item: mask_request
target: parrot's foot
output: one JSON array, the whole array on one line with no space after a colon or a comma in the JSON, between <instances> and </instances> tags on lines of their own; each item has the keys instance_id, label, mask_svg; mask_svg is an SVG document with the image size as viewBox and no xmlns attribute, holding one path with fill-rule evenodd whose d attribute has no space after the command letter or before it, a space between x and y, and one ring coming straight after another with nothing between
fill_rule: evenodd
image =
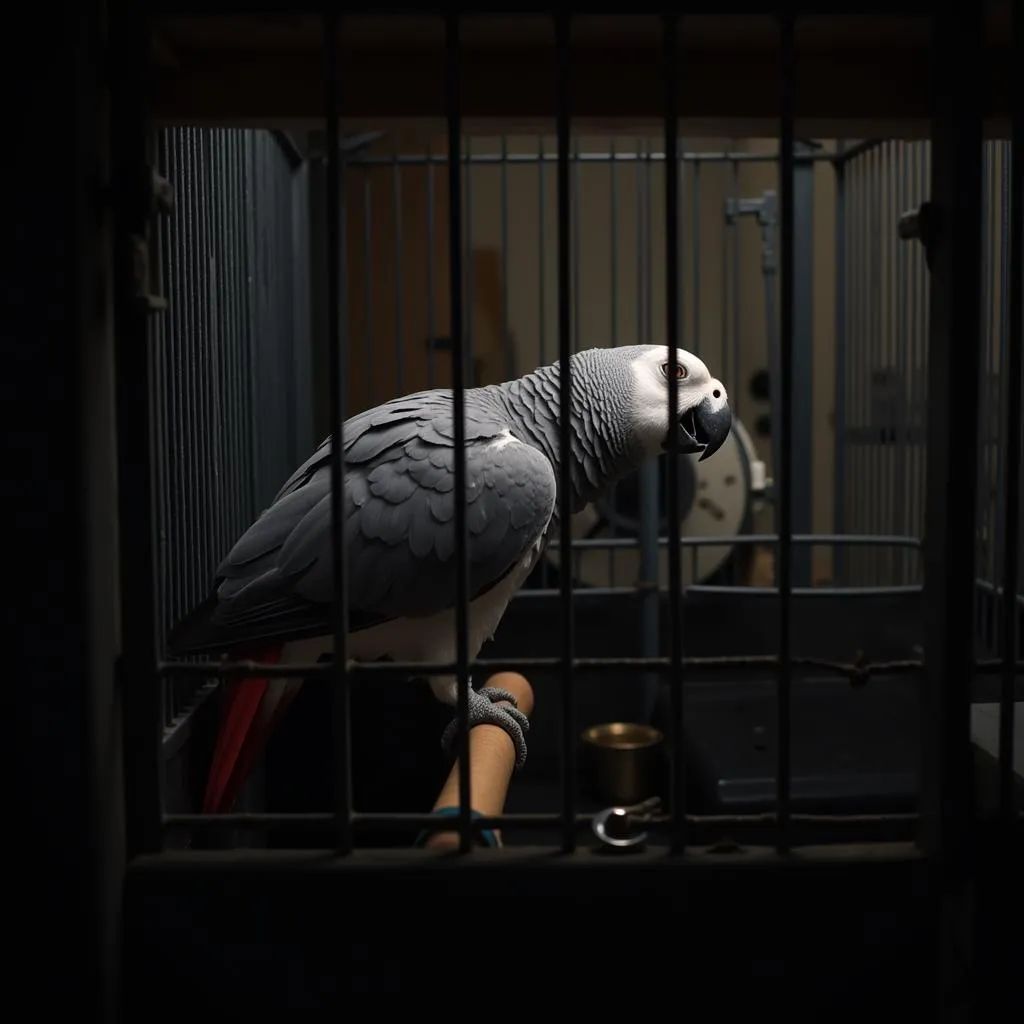
<instances>
[{"instance_id":1,"label":"parrot's foot","mask_svg":"<svg viewBox=\"0 0 1024 1024\"><path fill-rule=\"evenodd\" d=\"M495 725L505 730L513 742L516 752L516 768L520 770L526 761L527 751L524 733L529 730L529 721L526 715L518 709L516 698L510 692L497 688L485 687L477 691L469 689L469 728L482 724ZM458 719L457 714L446 728L442 736L442 746L450 751L458 732ZM507 701L512 706L498 706L498 701Z\"/></svg>"}]
</instances>

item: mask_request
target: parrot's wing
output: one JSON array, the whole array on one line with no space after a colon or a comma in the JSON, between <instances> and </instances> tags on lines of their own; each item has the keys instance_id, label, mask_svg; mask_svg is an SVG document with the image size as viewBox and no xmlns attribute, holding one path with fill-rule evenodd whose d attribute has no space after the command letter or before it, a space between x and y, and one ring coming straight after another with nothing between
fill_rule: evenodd
<instances>
[{"instance_id":1,"label":"parrot's wing","mask_svg":"<svg viewBox=\"0 0 1024 1024\"><path fill-rule=\"evenodd\" d=\"M432 392L392 402L354 418L345 426L344 549L348 575L350 632L398 618L427 616L454 607L456 597L455 498L455 448L450 393ZM332 603L330 464L330 438L292 476L269 507L236 544L218 568L215 593L176 629L169 642L171 654L228 648L255 640L292 639L330 632ZM494 414L466 404L467 545L470 599L498 583L535 545L550 521L556 498L556 478L548 457L514 438Z\"/></svg>"}]
</instances>

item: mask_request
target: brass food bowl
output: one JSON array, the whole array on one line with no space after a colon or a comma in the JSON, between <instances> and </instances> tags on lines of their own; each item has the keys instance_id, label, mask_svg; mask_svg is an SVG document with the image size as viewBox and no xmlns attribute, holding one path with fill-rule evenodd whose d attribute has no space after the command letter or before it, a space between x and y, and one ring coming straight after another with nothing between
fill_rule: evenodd
<instances>
[{"instance_id":1,"label":"brass food bowl","mask_svg":"<svg viewBox=\"0 0 1024 1024\"><path fill-rule=\"evenodd\" d=\"M660 757L665 738L659 730L647 725L624 722L613 722L590 727L581 736L586 781L597 798L614 805L632 805L657 794L660 770Z\"/></svg>"}]
</instances>

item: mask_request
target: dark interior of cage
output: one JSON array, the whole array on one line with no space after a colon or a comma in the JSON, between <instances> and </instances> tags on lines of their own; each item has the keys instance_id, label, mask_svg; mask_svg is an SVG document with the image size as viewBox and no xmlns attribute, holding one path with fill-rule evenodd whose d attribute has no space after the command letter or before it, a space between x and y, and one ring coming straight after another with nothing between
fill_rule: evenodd
<instances>
[{"instance_id":1,"label":"dark interior of cage","mask_svg":"<svg viewBox=\"0 0 1024 1024\"><path fill-rule=\"evenodd\" d=\"M905 667L922 656L922 565L927 266L920 245L898 235L899 219L927 198L928 142L801 142L796 163L791 514L792 806L795 813L908 813L916 810L921 674ZM676 631L684 659L710 659L681 673L686 812L697 816L770 812L775 804L777 669L764 660L779 654L777 516L778 374L776 149L731 139L702 145L689 140L682 155L683 346L707 345L730 392L736 426L726 459L679 461L682 596L674 623L668 591L665 457L624 480L582 517L572 561L574 658L667 658ZM323 160L316 136L287 146L272 132L178 128L160 132L160 162L178 197L159 246L170 306L153 324L159 601L162 630L206 594L217 562L327 432L323 328ZM343 165L349 408L363 408L422 386L450 386L450 343L436 300L442 212L434 203L444 180L443 151L418 153L378 132L350 140ZM507 379L557 357L548 219L555 204L552 144L502 138L467 143L465 232L485 217L494 242L466 261L471 384ZM664 156L650 140L578 140L573 152L576 248L585 214L609 218L607 254L629 249L632 267L612 257L599 314L574 273L574 348L657 339L658 206ZM452 713L423 686L362 679L350 682L354 811L428 812L452 764L438 740ZM996 657L1000 616L999 361L1006 335L1006 144L986 144L986 373L991 429L981 431L979 459L989 483L979 500L979 577L975 628L979 655ZM335 806L331 688L318 681L302 688L236 809L289 813L328 811ZM574 733L613 723L645 726L659 739L637 797L657 797L668 810L673 707L667 674L626 665L615 670L573 672ZM165 797L169 813L192 811L201 803L221 701L217 684L170 681L165 688ZM556 813L562 808L562 670L526 671L536 696L526 765L511 781L505 811ZM554 545L513 600L483 658L561 657L564 651L561 563ZM280 827L223 841L292 847L332 845L331 831ZM578 810L595 813L614 801L577 743ZM526 294L525 274L538 274L533 347L510 327L510 305ZM524 233L508 191L509 175L530 173L535 227ZM359 831L359 845L410 845L415 833ZM505 843L545 842L543 834L509 827ZM418 188L425 208L415 233L407 197ZM974 699L994 700L996 682L979 677ZM761 659L761 669L709 663L715 658ZM715 343L701 338L709 314L715 307ZM509 285L509 260L529 266ZM828 374L817 370L826 333ZM832 295L815 291L827 275Z\"/></svg>"}]
</instances>

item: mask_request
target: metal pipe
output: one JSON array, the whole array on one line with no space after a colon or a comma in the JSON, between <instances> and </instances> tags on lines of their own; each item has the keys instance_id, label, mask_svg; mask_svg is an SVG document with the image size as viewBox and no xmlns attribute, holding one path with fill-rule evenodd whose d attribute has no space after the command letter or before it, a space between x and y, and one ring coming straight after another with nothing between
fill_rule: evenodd
<instances>
[{"instance_id":1,"label":"metal pipe","mask_svg":"<svg viewBox=\"0 0 1024 1024\"><path fill-rule=\"evenodd\" d=\"M500 224L501 231L500 250L501 272L501 312L500 316L501 332L500 342L505 356L505 369L506 379L511 380L516 376L516 359L509 328L509 228L508 171L508 153L507 136L503 134L501 138L501 150L502 158L500 183L501 195Z\"/></svg>"},{"instance_id":2,"label":"metal pipe","mask_svg":"<svg viewBox=\"0 0 1024 1024\"><path fill-rule=\"evenodd\" d=\"M436 286L435 275L436 244L435 233L436 212L435 207L435 178L434 165L431 161L427 168L427 198L426 202L427 214L427 255L426 264L428 356L428 389L433 389L436 385L436 367L437 355L435 342L436 330L435 291Z\"/></svg>"},{"instance_id":3,"label":"metal pipe","mask_svg":"<svg viewBox=\"0 0 1024 1024\"><path fill-rule=\"evenodd\" d=\"M364 210L363 223L364 306L364 384L366 391L364 403L367 407L372 407L375 400L373 325L373 256L372 252L373 222L372 197L372 173L364 172L363 203Z\"/></svg>"},{"instance_id":4,"label":"metal pipe","mask_svg":"<svg viewBox=\"0 0 1024 1024\"><path fill-rule=\"evenodd\" d=\"M619 336L619 264L618 253L619 249L618 230L618 170L613 160L609 165L610 212L610 294L611 344L613 348L618 346ZM609 547L608 554L608 570L610 583L614 588L616 581L616 568L613 552ZM611 505L613 515L617 514L617 489L614 485L608 498ZM616 141L613 137L610 142L610 154L614 157L616 150Z\"/></svg>"},{"instance_id":5,"label":"metal pipe","mask_svg":"<svg viewBox=\"0 0 1024 1024\"><path fill-rule=\"evenodd\" d=\"M685 152L678 157L681 162L697 164L722 163L768 164L777 162L778 154L768 152L760 153L721 151ZM646 153L639 150L633 153L620 151L613 156L610 152L587 153L581 152L574 153L569 160L573 163L630 163L661 162L665 161L665 154L653 151ZM464 157L469 163L499 165L506 159L509 164L557 163L557 154L542 152L535 153L511 153L504 158L500 152L491 154L477 153ZM403 165L423 165L445 163L445 157L428 154L406 154L399 156L398 161ZM350 162L370 166L391 164L392 158L362 152L353 152L349 157ZM816 152L797 155L794 162L801 163L830 162L834 160L834 154Z\"/></svg>"},{"instance_id":6,"label":"metal pipe","mask_svg":"<svg viewBox=\"0 0 1024 1024\"><path fill-rule=\"evenodd\" d=\"M471 136L466 138L466 153L460 156L460 164L465 163L464 180L463 260L465 267L465 297L463 307L464 320L463 337L466 348L466 387L472 387L478 384L474 351L476 300L475 270L474 229L473 205L474 207L473 188L474 182L472 164L468 158L471 154L473 141Z\"/></svg>"},{"instance_id":7,"label":"metal pipe","mask_svg":"<svg viewBox=\"0 0 1024 1024\"><path fill-rule=\"evenodd\" d=\"M778 826L777 851L784 854L789 848L791 769L791 586L793 467L792 438L792 389L794 314L794 112L793 108L794 18L788 13L781 16L780 165L781 259L780 264L780 399L780 462L777 487L780 538L777 573L780 595L780 660L778 682L776 782Z\"/></svg>"},{"instance_id":8,"label":"metal pipe","mask_svg":"<svg viewBox=\"0 0 1024 1024\"><path fill-rule=\"evenodd\" d=\"M930 290L928 372L928 443L925 556L926 616L925 641L926 682L922 687L921 847L938 862L944 916L951 926L961 912L969 869L972 824L971 803L973 754L970 733L972 635L963 625L971 620L975 576L976 474L968 473L955 482L961 493L956 503L949 500L952 467L971 465L977 449L981 295L980 267L982 107L979 82L970 76L939 75L935 77L935 113L932 132L931 199L943 212L943 234L930 256L932 286ZM979 7L963 1L941 10L935 17L934 54L940 65L971 67L981 58L982 15ZM950 929L943 937L944 953L961 938ZM955 984L957 971L946 963L942 983Z\"/></svg>"},{"instance_id":9,"label":"metal pipe","mask_svg":"<svg viewBox=\"0 0 1024 1024\"><path fill-rule=\"evenodd\" d=\"M538 158L537 162L538 174L538 329L539 365L547 365L546 324L546 241L547 237L546 224L546 177L544 161L540 158L544 153L544 136L537 136ZM545 558L541 564L541 584L546 587L549 581L549 563ZM566 567L562 564L559 572L566 572Z\"/></svg>"},{"instance_id":10,"label":"metal pipe","mask_svg":"<svg viewBox=\"0 0 1024 1024\"><path fill-rule=\"evenodd\" d=\"M255 676L263 678L287 678L298 675L311 680L329 680L334 669L329 664L267 665L251 661L224 663L160 663L159 670L162 675L194 676L251 679ZM790 662L790 669L843 677L862 685L875 676L919 675L926 665L920 657L874 662L843 662L813 657L793 656ZM710 674L720 672L764 678L766 670L777 670L781 662L777 655L745 655L741 656L707 656L683 658L680 664L684 670ZM624 670L668 674L673 671L672 658L616 657L594 658L578 657L568 660L573 672L614 673ZM382 662L351 663L347 668L351 675L397 679L419 674L450 674L457 667L450 662ZM498 671L560 671L567 659L556 657L478 659L470 663L471 670L491 674ZM981 659L971 661L967 671L980 675L1000 675L1004 666L1003 659ZM920 588L874 588L873 593L857 591L857 596L920 593ZM777 595L776 588L748 588L750 593L767 597ZM702 593L725 594L731 588L703 586L695 589ZM854 596L848 591L832 590L827 595L835 597ZM823 588L809 588L804 595L811 596L822 593ZM1018 672L1024 671L1024 662L1018 661L1015 666Z\"/></svg>"},{"instance_id":11,"label":"metal pipe","mask_svg":"<svg viewBox=\"0 0 1024 1024\"><path fill-rule=\"evenodd\" d=\"M1009 257L1007 293L1009 327L1006 350L1007 419L1004 488L1004 526L1002 623L1003 663L1000 692L999 751L999 785L1000 815L1008 830L1013 827L1017 816L1014 804L1014 697L1017 654L1020 644L1018 633L1019 614L1021 505L1022 441L1022 378L1024 374L1024 104L1018 100L1014 107L1009 175ZM1013 27L1017 55L1024 53L1024 18L1017 9Z\"/></svg>"},{"instance_id":12,"label":"metal pipe","mask_svg":"<svg viewBox=\"0 0 1024 1024\"><path fill-rule=\"evenodd\" d=\"M678 433L670 429L667 459L667 496L669 576L671 747L672 778L671 801L673 827L672 842L673 853L683 854L686 843L685 813L684 698L683 688L681 602L682 590L680 530ZM679 293L679 191L677 157L678 139L678 14L666 14L664 18L665 104L664 120L665 160L665 238L666 340L668 347L668 421L674 423L678 415L679 382L677 378L680 304Z\"/></svg>"},{"instance_id":13,"label":"metal pipe","mask_svg":"<svg viewBox=\"0 0 1024 1024\"><path fill-rule=\"evenodd\" d=\"M835 380L834 403L833 522L836 533L843 534L846 529L845 503L846 499L846 430L847 290L848 286L846 216L846 163L837 161L834 165L835 203L835 317L834 324L835 342L834 346ZM848 560L845 553L838 559L833 551L833 575L838 582L845 583L848 577ZM844 143L841 139L838 144L839 153L843 151Z\"/></svg>"},{"instance_id":14,"label":"metal pipe","mask_svg":"<svg viewBox=\"0 0 1024 1024\"><path fill-rule=\"evenodd\" d=\"M452 352L452 381L455 455L455 512L454 519L456 558L456 653L459 785L460 797L458 821L461 853L469 853L473 844L470 783L469 702L468 606L469 602L467 519L466 511L467 489L465 404L466 360L463 333L462 202L461 173L461 110L459 54L459 14L450 13L445 15L445 103L447 124L449 204L448 214L450 271L449 275Z\"/></svg>"},{"instance_id":15,"label":"metal pipe","mask_svg":"<svg viewBox=\"0 0 1024 1024\"><path fill-rule=\"evenodd\" d=\"M641 579L649 585L642 600L641 617L641 653L646 656L657 656L660 648L660 566L659 553L660 487L658 459L646 459L637 470L639 489L639 537ZM639 343L653 343L653 266L655 258L652 235L652 174L650 161L637 166L637 252ZM641 684L652 708L656 700L657 676L646 676Z\"/></svg>"},{"instance_id":16,"label":"metal pipe","mask_svg":"<svg viewBox=\"0 0 1024 1024\"><path fill-rule=\"evenodd\" d=\"M406 360L405 349L403 312L405 304L403 266L404 258L401 177L401 167L395 159L392 171L395 254L395 380L396 395L404 394L404 365Z\"/></svg>"},{"instance_id":17,"label":"metal pipe","mask_svg":"<svg viewBox=\"0 0 1024 1024\"><path fill-rule=\"evenodd\" d=\"M125 773L127 842L129 855L159 851L162 847L161 819L163 808L161 751L160 690L156 680L154 557L152 545L152 489L150 433L149 348L146 342L147 316L136 295L134 239L146 236L150 198L140 186L146 179L141 171L147 159L147 132L144 94L137 84L145 78L147 26L145 16L126 5L121 17L113 19L110 36L111 74L111 194L114 200L114 361L117 432L118 505L122 647L117 673L124 704L124 741L130 770Z\"/></svg>"},{"instance_id":18,"label":"metal pipe","mask_svg":"<svg viewBox=\"0 0 1024 1024\"><path fill-rule=\"evenodd\" d=\"M329 402L332 443L330 465L331 519L331 566L335 602L333 611L334 657L332 666L335 785L335 812L336 848L339 855L348 855L352 850L350 708L347 663L348 594L347 563L342 547L344 517L343 500L345 395L342 386L342 374L347 371L347 330L341 319L344 284L342 274L342 208L339 142L340 94L340 65L338 41L338 15L329 10L324 16L327 157L326 162L327 238L327 342L329 349Z\"/></svg>"},{"instance_id":19,"label":"metal pipe","mask_svg":"<svg viewBox=\"0 0 1024 1024\"><path fill-rule=\"evenodd\" d=\"M555 24L557 76L556 83L558 285L559 385L559 533L562 551L571 547L571 368L570 364L571 346L570 187L570 82L569 61L570 15L555 14ZM575 714L573 688L574 623L572 602L573 582L570 559L565 559L560 573L562 645L562 852L571 852L575 849L576 757Z\"/></svg>"},{"instance_id":20,"label":"metal pipe","mask_svg":"<svg viewBox=\"0 0 1024 1024\"><path fill-rule=\"evenodd\" d=\"M693 353L700 358L701 344L700 309L701 283L700 268L702 259L701 242L701 164L696 162L693 166L692 187L692 280L693 284L691 302L693 313ZM696 583L698 579L697 547L692 547L691 552L691 582Z\"/></svg>"}]
</instances>

